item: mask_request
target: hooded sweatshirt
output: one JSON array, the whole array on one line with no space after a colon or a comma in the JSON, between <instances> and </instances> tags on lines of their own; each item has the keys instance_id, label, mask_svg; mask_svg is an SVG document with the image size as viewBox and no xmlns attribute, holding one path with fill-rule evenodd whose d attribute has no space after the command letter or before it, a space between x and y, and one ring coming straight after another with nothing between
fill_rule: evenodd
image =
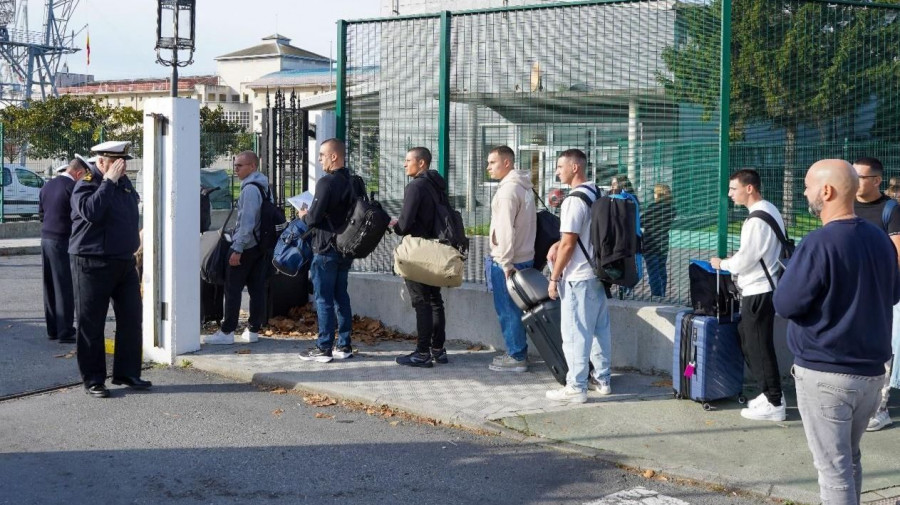
<instances>
[{"instance_id":1,"label":"hooded sweatshirt","mask_svg":"<svg viewBox=\"0 0 900 505\"><path fill-rule=\"evenodd\" d=\"M256 183L262 186L268 196L269 183L267 177L258 171L254 171L241 182L241 191L237 202L236 219L236 226L233 233L233 242L231 248L234 252L240 253L257 245L256 237L260 223L260 212L263 195L252 183Z\"/></svg>"},{"instance_id":2,"label":"hooded sweatshirt","mask_svg":"<svg viewBox=\"0 0 900 505\"><path fill-rule=\"evenodd\" d=\"M437 171L429 169L424 171L415 177L407 186L405 190L402 209L397 222L394 226L393 231L400 236L407 235L425 238L437 238L435 227L436 212L435 207L437 203L436 199L442 194L446 195L447 190L445 180Z\"/></svg>"},{"instance_id":3,"label":"hooded sweatshirt","mask_svg":"<svg viewBox=\"0 0 900 505\"><path fill-rule=\"evenodd\" d=\"M513 269L513 264L533 260L536 229L536 213L529 174L512 169L501 181L491 203L490 246L492 259L505 270Z\"/></svg>"}]
</instances>

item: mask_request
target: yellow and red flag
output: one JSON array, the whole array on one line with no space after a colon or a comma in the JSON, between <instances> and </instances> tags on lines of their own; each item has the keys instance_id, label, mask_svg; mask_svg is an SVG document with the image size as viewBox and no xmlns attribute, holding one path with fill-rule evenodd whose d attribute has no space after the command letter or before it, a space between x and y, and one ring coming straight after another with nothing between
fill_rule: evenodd
<instances>
[{"instance_id":1,"label":"yellow and red flag","mask_svg":"<svg viewBox=\"0 0 900 505\"><path fill-rule=\"evenodd\" d=\"M87 32L86 47L87 64L89 67L90 63L90 56L91 52L90 45L90 40L89 31Z\"/></svg>"}]
</instances>

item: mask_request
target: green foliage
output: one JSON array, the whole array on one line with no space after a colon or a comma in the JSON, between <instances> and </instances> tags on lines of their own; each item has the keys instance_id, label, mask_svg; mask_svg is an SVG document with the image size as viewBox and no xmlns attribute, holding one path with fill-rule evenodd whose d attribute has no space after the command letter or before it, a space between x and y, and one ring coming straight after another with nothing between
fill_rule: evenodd
<instances>
[{"instance_id":1,"label":"green foliage","mask_svg":"<svg viewBox=\"0 0 900 505\"><path fill-rule=\"evenodd\" d=\"M234 155L245 150L253 150L253 134L245 131L241 125L228 121L225 117L222 106L212 109L206 107L200 108L200 155L201 167L209 167L220 156L230 154Z\"/></svg>"},{"instance_id":2,"label":"green foliage","mask_svg":"<svg viewBox=\"0 0 900 505\"><path fill-rule=\"evenodd\" d=\"M131 107L108 107L106 110L107 118L104 124L105 131L104 135L106 139L113 140L130 141L132 145L131 153L136 157L142 157L143 141L143 116L142 112Z\"/></svg>"},{"instance_id":3,"label":"green foliage","mask_svg":"<svg viewBox=\"0 0 900 505\"><path fill-rule=\"evenodd\" d=\"M54 97L41 101L31 101L21 106L10 106L3 110L1 114L9 139L15 143L13 147L5 148L4 155L11 156L21 151L27 142L28 153L35 158L72 159L75 153L86 153L99 137L100 128L106 117L104 109L93 99L65 95L60 97Z\"/></svg>"}]
</instances>

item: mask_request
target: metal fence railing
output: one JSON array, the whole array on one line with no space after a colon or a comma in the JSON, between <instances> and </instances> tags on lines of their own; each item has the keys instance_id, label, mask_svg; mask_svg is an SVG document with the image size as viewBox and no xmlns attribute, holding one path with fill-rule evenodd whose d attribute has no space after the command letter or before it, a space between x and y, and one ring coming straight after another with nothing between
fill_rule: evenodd
<instances>
[{"instance_id":1,"label":"metal fence railing","mask_svg":"<svg viewBox=\"0 0 900 505\"><path fill-rule=\"evenodd\" d=\"M826 156L852 160L862 155L881 157L887 168L886 180L900 170L900 4L809 0L600 0L343 22L339 23L338 131L347 140L350 167L365 177L390 209L399 208L407 180L402 169L405 151L420 144L433 150L436 168L447 178L452 199L474 237L466 274L467 281L483 281L482 258L495 183L485 175L486 154L501 143L514 148L518 169L528 172L543 198L559 186L554 176L557 155L567 148L580 148L588 155L590 176L602 186L626 180L643 204L645 232L663 234L669 284L660 301L688 302L687 259L734 253L745 209L735 210L727 198L727 175L740 168L753 167L763 175L763 195L781 209L792 237L801 238L819 223L807 214L802 179L809 164ZM357 263L357 269L390 273L392 237L371 258ZM625 296L645 300L652 296L646 280ZM671 211L654 197L671 193Z\"/></svg>"}]
</instances>

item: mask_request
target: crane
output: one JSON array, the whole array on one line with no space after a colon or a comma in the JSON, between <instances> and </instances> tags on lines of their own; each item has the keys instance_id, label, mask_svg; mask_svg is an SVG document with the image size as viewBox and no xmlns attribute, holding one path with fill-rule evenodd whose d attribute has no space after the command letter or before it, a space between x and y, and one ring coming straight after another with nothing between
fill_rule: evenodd
<instances>
[{"instance_id":1,"label":"crane","mask_svg":"<svg viewBox=\"0 0 900 505\"><path fill-rule=\"evenodd\" d=\"M18 10L16 0L0 0L0 105L18 104L29 101L35 92L40 94L41 99L57 95L56 78L60 62L63 56L81 50L74 46L74 33L65 34L72 14L80 0L45 0L43 32L29 31L27 0L18 0Z\"/></svg>"}]
</instances>

